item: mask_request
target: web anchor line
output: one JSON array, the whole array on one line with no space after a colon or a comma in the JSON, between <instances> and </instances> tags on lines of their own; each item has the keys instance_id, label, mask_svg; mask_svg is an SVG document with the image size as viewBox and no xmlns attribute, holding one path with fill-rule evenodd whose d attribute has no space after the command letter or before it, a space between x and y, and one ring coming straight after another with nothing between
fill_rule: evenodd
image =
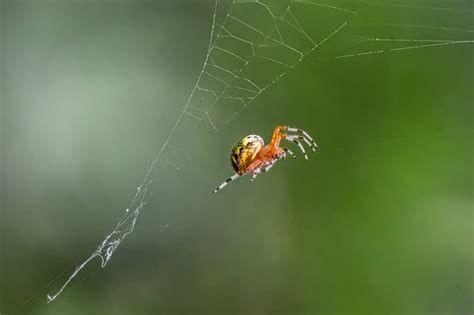
<instances>
[{"instance_id":1,"label":"web anchor line","mask_svg":"<svg viewBox=\"0 0 474 315\"><path fill-rule=\"evenodd\" d=\"M153 182L151 178L156 165L160 160L162 155L184 116L198 88L198 84L204 73L204 69L208 61L211 52L212 42L215 30L218 0L216 0L214 8L208 48L202 69L188 99L184 105L182 110L157 155L150 165L141 184L137 189L137 191L131 202L132 205L138 203L138 205L131 213L127 207L124 215L112 232L108 234L95 251L76 268L60 288L53 294L47 294L47 303L54 301L67 287L74 279L80 271L88 265L94 258L99 257L101 260L101 268L105 267L115 251L123 241L133 232L138 218L141 211L146 204L145 199L148 195L148 189Z\"/></svg>"},{"instance_id":2,"label":"web anchor line","mask_svg":"<svg viewBox=\"0 0 474 315\"><path fill-rule=\"evenodd\" d=\"M334 57L335 60L348 59L346 58L360 57L372 55L384 54L393 52L397 52L427 48L431 48L436 47L457 45L470 44L474 44L474 40L418 40L403 40L405 39L400 40L394 39L395 40L390 40L374 40L372 41L399 42L403 42L420 43L415 45L391 48L366 51L359 52L341 55ZM425 42L427 44L421 44Z\"/></svg>"}]
</instances>

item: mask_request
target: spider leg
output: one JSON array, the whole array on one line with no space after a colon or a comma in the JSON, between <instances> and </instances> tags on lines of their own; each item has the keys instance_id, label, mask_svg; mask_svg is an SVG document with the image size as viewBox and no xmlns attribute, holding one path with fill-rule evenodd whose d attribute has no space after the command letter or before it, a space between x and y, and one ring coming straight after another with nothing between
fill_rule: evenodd
<instances>
[{"instance_id":1,"label":"spider leg","mask_svg":"<svg viewBox=\"0 0 474 315\"><path fill-rule=\"evenodd\" d=\"M252 172L252 175L250 181L253 182L254 180L258 175L267 171L272 167L277 160L273 160L267 164L260 167L256 169Z\"/></svg>"},{"instance_id":2,"label":"spider leg","mask_svg":"<svg viewBox=\"0 0 474 315\"><path fill-rule=\"evenodd\" d=\"M256 168L258 169L255 169L252 173L251 177L250 182L253 182L254 180L258 175L259 174L261 173L261 169L260 168Z\"/></svg>"},{"instance_id":3,"label":"spider leg","mask_svg":"<svg viewBox=\"0 0 474 315\"><path fill-rule=\"evenodd\" d=\"M300 136L293 136L289 135L291 136L286 136L286 139L289 141L291 141L297 144L299 148L302 152L303 153L306 160L308 160L308 157L304 148L300 141L298 141L299 137Z\"/></svg>"},{"instance_id":4,"label":"spider leg","mask_svg":"<svg viewBox=\"0 0 474 315\"><path fill-rule=\"evenodd\" d=\"M301 135L290 135L286 136L286 138L291 141L296 138L300 140L300 142L304 141L315 153L317 150L317 148L313 146L313 144L305 137Z\"/></svg>"},{"instance_id":5,"label":"spider leg","mask_svg":"<svg viewBox=\"0 0 474 315\"><path fill-rule=\"evenodd\" d=\"M310 141L307 137L301 136L300 135L300 139L304 140L309 147L314 151L312 152L317 152L318 147L317 146L315 143Z\"/></svg>"},{"instance_id":6,"label":"spider leg","mask_svg":"<svg viewBox=\"0 0 474 315\"><path fill-rule=\"evenodd\" d=\"M318 145L316 143L309 134L305 131L301 129L288 127L287 129L289 132L293 132L298 133L303 135L304 140L312 149L315 153L318 149Z\"/></svg>"},{"instance_id":7,"label":"spider leg","mask_svg":"<svg viewBox=\"0 0 474 315\"><path fill-rule=\"evenodd\" d=\"M280 132L286 130L287 127L283 126L277 126L274 131L273 136L272 134L272 139L270 143L271 146L278 147L281 140L281 139L285 138L285 135L282 133Z\"/></svg>"},{"instance_id":8,"label":"spider leg","mask_svg":"<svg viewBox=\"0 0 474 315\"><path fill-rule=\"evenodd\" d=\"M281 157L274 159L265 165L254 170L251 177L250 182L253 182L254 180L259 174L264 173L271 169L275 164L275 163L284 158L284 155L281 156Z\"/></svg>"},{"instance_id":9,"label":"spider leg","mask_svg":"<svg viewBox=\"0 0 474 315\"><path fill-rule=\"evenodd\" d=\"M218 191L222 189L226 186L232 181L236 180L237 179L242 175L239 174L235 174L233 175L227 179L213 191L213 193L217 193Z\"/></svg>"},{"instance_id":10,"label":"spider leg","mask_svg":"<svg viewBox=\"0 0 474 315\"><path fill-rule=\"evenodd\" d=\"M276 163L277 162L285 157L283 154L282 156L278 158L273 160L265 166L262 170L262 172L266 172L270 170Z\"/></svg>"},{"instance_id":11,"label":"spider leg","mask_svg":"<svg viewBox=\"0 0 474 315\"><path fill-rule=\"evenodd\" d=\"M285 154L283 157L284 159L288 153L290 155L294 158L296 158L296 156L291 150L286 148L281 148L284 150Z\"/></svg>"}]
</instances>

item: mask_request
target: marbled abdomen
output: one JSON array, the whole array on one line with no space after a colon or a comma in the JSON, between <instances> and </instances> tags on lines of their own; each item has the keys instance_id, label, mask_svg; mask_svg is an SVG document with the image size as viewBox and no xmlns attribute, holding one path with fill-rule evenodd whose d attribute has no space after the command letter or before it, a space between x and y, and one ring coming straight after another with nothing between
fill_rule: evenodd
<instances>
[{"instance_id":1,"label":"marbled abdomen","mask_svg":"<svg viewBox=\"0 0 474 315\"><path fill-rule=\"evenodd\" d=\"M256 135L248 135L239 141L232 149L230 158L232 166L236 173L241 174L245 173L249 164L254 160L257 155L264 145L264 141L260 136Z\"/></svg>"}]
</instances>

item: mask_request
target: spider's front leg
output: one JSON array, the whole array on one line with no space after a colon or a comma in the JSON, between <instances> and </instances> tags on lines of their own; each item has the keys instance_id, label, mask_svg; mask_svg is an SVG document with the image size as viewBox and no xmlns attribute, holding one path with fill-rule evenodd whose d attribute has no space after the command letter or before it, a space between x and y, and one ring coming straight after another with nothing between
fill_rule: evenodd
<instances>
[{"instance_id":1,"label":"spider's front leg","mask_svg":"<svg viewBox=\"0 0 474 315\"><path fill-rule=\"evenodd\" d=\"M272 137L271 141L270 146L275 147L279 147L280 140L285 138L285 134L284 134L280 131L284 131L288 129L287 128L286 126L277 126L274 131Z\"/></svg>"},{"instance_id":2,"label":"spider's front leg","mask_svg":"<svg viewBox=\"0 0 474 315\"><path fill-rule=\"evenodd\" d=\"M301 129L289 127L287 127L287 131L292 132L299 134L299 135L295 136L299 139L302 140L315 152L317 152L318 148L318 146L316 143L309 134L305 131Z\"/></svg>"},{"instance_id":3,"label":"spider's front leg","mask_svg":"<svg viewBox=\"0 0 474 315\"><path fill-rule=\"evenodd\" d=\"M301 142L298 140L299 138L298 136L294 136L286 135L285 138L286 140L291 141L298 145L299 149L300 149L304 156L305 160L308 160L308 157L304 148Z\"/></svg>"},{"instance_id":4,"label":"spider's front leg","mask_svg":"<svg viewBox=\"0 0 474 315\"><path fill-rule=\"evenodd\" d=\"M308 160L308 155L307 157L306 151L303 145L305 143L316 153L318 149L316 142L311 138L308 133L301 129L294 128L285 126L276 127L273 135L271 144L275 147L279 147L279 144L282 139L293 142L298 146L300 150L303 154L306 160Z\"/></svg>"},{"instance_id":5,"label":"spider's front leg","mask_svg":"<svg viewBox=\"0 0 474 315\"><path fill-rule=\"evenodd\" d=\"M291 150L286 148L282 148L282 149L285 153L283 157L283 159L285 159L287 154L293 157L294 158L296 158L296 156Z\"/></svg>"}]
</instances>

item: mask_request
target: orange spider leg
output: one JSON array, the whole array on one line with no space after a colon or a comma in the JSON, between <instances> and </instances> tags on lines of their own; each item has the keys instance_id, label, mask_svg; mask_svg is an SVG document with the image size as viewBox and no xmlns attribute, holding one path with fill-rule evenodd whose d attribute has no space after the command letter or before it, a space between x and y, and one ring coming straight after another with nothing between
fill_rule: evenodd
<instances>
[{"instance_id":1,"label":"orange spider leg","mask_svg":"<svg viewBox=\"0 0 474 315\"><path fill-rule=\"evenodd\" d=\"M312 142L316 145L305 131L294 128L290 128L286 126L277 126L274 131L270 145L274 148L279 148L280 141L283 139L286 139L297 144L299 148L303 153L306 160L308 160L308 158L304 148L300 141L303 140L316 152L316 148L312 144L305 136L307 135ZM302 133L304 134L304 136L292 135L286 135L280 131L288 131Z\"/></svg>"},{"instance_id":2,"label":"orange spider leg","mask_svg":"<svg viewBox=\"0 0 474 315\"><path fill-rule=\"evenodd\" d=\"M286 138L286 135L280 132L281 131L285 131L289 128L285 126L277 126L274 131L270 145L273 147L279 147L280 142L281 140Z\"/></svg>"},{"instance_id":3,"label":"orange spider leg","mask_svg":"<svg viewBox=\"0 0 474 315\"><path fill-rule=\"evenodd\" d=\"M260 158L258 158L249 164L249 165L246 170L246 173L252 173L257 169L261 167L264 163L264 161Z\"/></svg>"}]
</instances>

